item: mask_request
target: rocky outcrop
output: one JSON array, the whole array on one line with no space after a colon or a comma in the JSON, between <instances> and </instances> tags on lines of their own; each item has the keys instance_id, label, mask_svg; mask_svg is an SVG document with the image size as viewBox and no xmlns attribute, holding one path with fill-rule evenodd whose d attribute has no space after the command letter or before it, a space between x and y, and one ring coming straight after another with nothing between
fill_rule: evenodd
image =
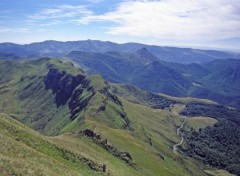
<instances>
[{"instance_id":1,"label":"rocky outcrop","mask_svg":"<svg viewBox=\"0 0 240 176\"><path fill-rule=\"evenodd\" d=\"M101 90L100 89L100 93L104 94L105 96L116 104L121 106L122 108L122 103L118 98L117 96L109 92L109 87L107 87L105 88Z\"/></svg>"},{"instance_id":2,"label":"rocky outcrop","mask_svg":"<svg viewBox=\"0 0 240 176\"><path fill-rule=\"evenodd\" d=\"M133 159L130 153L128 152L123 152L117 149L116 147L109 143L107 139L102 139L100 135L101 134L98 134L92 130L90 129L86 129L84 130L76 133L73 135L80 136L84 136L92 139L96 144L100 146L113 155L126 163L134 168L138 169L137 168L137 164L133 162Z\"/></svg>"},{"instance_id":3,"label":"rocky outcrop","mask_svg":"<svg viewBox=\"0 0 240 176\"><path fill-rule=\"evenodd\" d=\"M68 160L71 159L75 162L79 162L79 161L87 165L88 165L89 168L95 171L100 172L106 172L106 164L105 166L101 164L99 164L90 159L87 158L79 154L77 155L73 153L72 152L72 151L65 149L64 149L57 147L60 152L61 150L62 157Z\"/></svg>"},{"instance_id":4,"label":"rocky outcrop","mask_svg":"<svg viewBox=\"0 0 240 176\"><path fill-rule=\"evenodd\" d=\"M75 76L72 75L65 72L66 71L61 71L55 68L50 68L48 73L46 76L44 81L46 90L47 89L51 89L55 95L55 98L57 106L65 105L71 96L75 88L84 80L85 76L80 74Z\"/></svg>"},{"instance_id":5,"label":"rocky outcrop","mask_svg":"<svg viewBox=\"0 0 240 176\"><path fill-rule=\"evenodd\" d=\"M75 76L65 72L53 67L54 68L50 67L49 71L44 80L46 90L47 89L51 89L53 93L54 95L55 93L55 101L58 107L66 104L67 103L71 114L70 119L73 120L79 112L83 110L88 104L91 98L94 94L94 90L90 87L89 80L86 79L84 75L79 74ZM83 91L89 91L89 96L87 96L81 97Z\"/></svg>"},{"instance_id":6,"label":"rocky outcrop","mask_svg":"<svg viewBox=\"0 0 240 176\"><path fill-rule=\"evenodd\" d=\"M82 83L81 82L81 87L79 87L75 90L74 91L68 103L68 107L69 107L71 114L70 120L71 118L71 120L75 119L76 115L81 111L85 109L91 99L94 95L95 93L93 89L89 85L89 81L88 81L84 79ZM87 95L83 96L82 95L84 91L87 91L88 93Z\"/></svg>"},{"instance_id":7,"label":"rocky outcrop","mask_svg":"<svg viewBox=\"0 0 240 176\"><path fill-rule=\"evenodd\" d=\"M100 93L104 94L107 98L109 100L113 102L119 106L121 107L122 111L123 112L119 112L120 117L124 120L125 123L124 124L122 127L124 129L128 129L132 131L134 130L131 126L131 122L124 111L122 103L119 99L118 96L117 96L110 92L110 88L107 82L105 82L107 86L101 90L100 89ZM98 107L100 108L96 111L99 112L104 111L106 107L106 103L103 104L105 105Z\"/></svg>"}]
</instances>

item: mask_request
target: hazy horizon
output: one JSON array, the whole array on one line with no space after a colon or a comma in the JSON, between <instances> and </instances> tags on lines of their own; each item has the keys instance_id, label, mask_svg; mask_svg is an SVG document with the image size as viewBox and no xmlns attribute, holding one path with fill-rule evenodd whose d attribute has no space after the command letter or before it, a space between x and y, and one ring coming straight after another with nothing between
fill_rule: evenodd
<instances>
[{"instance_id":1,"label":"hazy horizon","mask_svg":"<svg viewBox=\"0 0 240 176\"><path fill-rule=\"evenodd\" d=\"M157 44L155 45L137 42L125 42L119 43L121 42L116 42L105 40L107 41L101 40L90 39L86 39L84 40L72 40L68 41L54 40L48 40L38 41L26 43L9 42L0 42L0 44L5 43L11 43L21 45L27 45L35 43L41 43L49 41L64 42L72 42L85 41L89 40L93 41L110 42L118 44L135 43L137 43L145 45L154 46L165 47L169 47L184 48L196 49L205 50L210 50L221 51L232 52L239 53L240 51L240 47L239 49L223 48L212 47L204 46L191 46L175 45L159 45Z\"/></svg>"},{"instance_id":2,"label":"hazy horizon","mask_svg":"<svg viewBox=\"0 0 240 176\"><path fill-rule=\"evenodd\" d=\"M33 2L30 0L17 1L13 0L11 1L0 2L0 42L9 42L21 44L25 44L50 40L64 41L93 40L109 41L117 43L126 43L131 42L162 46L184 47L206 49L214 49L234 51L239 51L240 45L240 5L238 5L237 0L214 0L210 2L204 0L196 1L186 0L182 1L172 0L138 0L132 1L118 0L114 0L110 2L105 0L55 0L51 1L45 0L37 0Z\"/></svg>"}]
</instances>

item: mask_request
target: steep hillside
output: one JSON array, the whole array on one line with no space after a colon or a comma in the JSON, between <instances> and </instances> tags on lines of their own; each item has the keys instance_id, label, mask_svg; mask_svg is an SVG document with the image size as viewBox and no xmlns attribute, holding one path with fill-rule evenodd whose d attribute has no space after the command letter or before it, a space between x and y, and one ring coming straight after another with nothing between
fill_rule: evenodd
<instances>
[{"instance_id":1,"label":"steep hillside","mask_svg":"<svg viewBox=\"0 0 240 176\"><path fill-rule=\"evenodd\" d=\"M175 96L186 96L188 92L187 91L192 85L191 81L190 81L179 73L173 69L172 69L165 65L157 61L155 61L143 66L142 68L136 69L133 71L129 79L129 82L134 85L143 89L147 90L151 92L159 92Z\"/></svg>"},{"instance_id":2,"label":"steep hillside","mask_svg":"<svg viewBox=\"0 0 240 176\"><path fill-rule=\"evenodd\" d=\"M118 82L137 86L148 91L162 93L174 96L185 97L187 96L201 98L210 99L222 104L239 108L239 86L239 68L240 60L235 59L219 60L214 61L203 64L191 64L185 65L157 60L146 48L144 48L133 54L121 53L114 52L108 53L101 53L71 52L66 56L76 63L84 66L89 73L99 73L104 76L104 78L113 82Z\"/></svg>"},{"instance_id":3,"label":"steep hillside","mask_svg":"<svg viewBox=\"0 0 240 176\"><path fill-rule=\"evenodd\" d=\"M125 98L129 101L144 105L148 105L149 107L166 110L170 111L172 115L176 115L178 111L182 116L187 116L186 123L184 130L184 146L180 148L187 155L196 159L204 164L213 166L220 169L224 169L234 174L239 175L239 160L240 156L239 149L240 142L239 138L240 122L240 111L232 108L221 106L214 102L208 100L193 98L180 98L163 95L150 94L150 93L141 91L140 89L131 86L123 85L119 85L113 84L113 91L118 95ZM152 104L159 105L154 107Z\"/></svg>"},{"instance_id":4,"label":"steep hillside","mask_svg":"<svg viewBox=\"0 0 240 176\"><path fill-rule=\"evenodd\" d=\"M1 111L5 113L11 114L21 121L28 125L32 128L45 134L52 135L57 134L61 131L66 131L83 123L89 115L87 110L94 108L96 112L90 116L93 117L105 116L101 109L106 108L109 113L111 112L113 116L107 119L94 119L100 121L109 121L110 125L116 128L129 128L129 123L127 118L121 107L121 103L115 96L108 92L108 84L100 77L96 77L95 75L89 76L85 75L82 70L73 67L72 63L63 63L60 61L44 58L43 59L21 63L6 61L1 62L0 67L1 76L0 79L1 85L0 90L1 92L0 97ZM94 100L94 103L90 103Z\"/></svg>"},{"instance_id":5,"label":"steep hillside","mask_svg":"<svg viewBox=\"0 0 240 176\"><path fill-rule=\"evenodd\" d=\"M234 59L227 59L225 60L217 60L210 62L202 64L176 65L172 65L177 71L187 76L189 80L192 80L194 87L189 90L189 96L200 98L205 98L213 100L225 105L232 106L238 108L240 107L239 100L240 84L239 86L240 78L240 71L239 73L240 65L240 60Z\"/></svg>"},{"instance_id":6,"label":"steep hillside","mask_svg":"<svg viewBox=\"0 0 240 176\"><path fill-rule=\"evenodd\" d=\"M58 173L72 175L76 172L80 175L115 175L119 176L132 175L145 175L154 176L160 173L167 176L177 175L202 175L207 175L203 170L213 170L211 166L205 166L203 162L193 159L180 151L178 155L173 152L173 145L179 142L179 137L176 133L176 129L181 125L183 119L180 113L190 115L192 111L191 106L197 103L203 104L204 107L209 107L209 111L203 111L207 114L198 114L202 116L210 116L213 109L220 107L213 102L205 100L177 98L150 93L128 85L121 85L109 83L98 75L87 75L79 68L75 68L72 63L46 58L25 62L1 61L0 66L0 110L2 114L0 119L2 144L0 168L4 175L15 174L31 175L39 170L39 174L57 175ZM217 121L197 119L202 129L214 125ZM230 117L221 117L222 114L216 114L217 118L222 118L233 123L239 123L238 119L234 112ZM27 126L43 134L51 135L52 137L43 136L31 130ZM36 165L36 159L39 155L42 165ZM25 151L19 155L17 161L13 156L20 151ZM195 121L187 124L190 128ZM28 158L29 151L34 153ZM223 168L232 172L227 166ZM19 164L19 160L26 161ZM46 164L48 169L43 170ZM191 150L186 148L186 153ZM61 168L62 163L66 166ZM22 124L11 118L22 122ZM219 168L218 164L213 166Z\"/></svg>"},{"instance_id":7,"label":"steep hillside","mask_svg":"<svg viewBox=\"0 0 240 176\"><path fill-rule=\"evenodd\" d=\"M133 121L137 122L135 118L138 116L142 119L137 124L141 125L136 127L137 131L133 133L129 131L109 128L104 125L98 124L91 121L87 122L89 128L94 129L93 136L89 135L90 129L75 133L70 133L53 137L45 137L23 125L5 114L0 114L1 149L0 153L1 157L0 161L1 175L23 174L24 175L105 175L103 171L104 164L106 168L106 175L123 176L126 175L156 175L159 173L166 175L187 175L191 174L198 175L206 175L192 163L185 159L177 156L171 151L171 147L167 147L165 143L174 136L174 129L170 130L172 134L170 136L165 134L164 130L157 130L157 124L153 129L149 126L154 124L141 116L141 112L134 115L141 108L145 108L133 105L126 102L130 109L126 109L131 115ZM144 111L154 116L155 121L161 115L159 122L163 122L168 117L160 112L153 112L147 108ZM128 157L132 158L136 166L131 166L131 162ZM156 130L164 136L159 140L159 134L153 131ZM151 145L148 143L151 138Z\"/></svg>"},{"instance_id":8,"label":"steep hillside","mask_svg":"<svg viewBox=\"0 0 240 176\"><path fill-rule=\"evenodd\" d=\"M79 52L75 51L70 53L66 56L75 62L88 68L90 73L95 72L99 73L109 80L113 82L127 83L132 84L146 90L154 92L160 92L176 96L186 96L188 92L187 91L192 85L191 81L187 78L174 69L169 67L163 62L158 61L150 52L143 48L135 53L131 54L124 54L113 52L101 54L102 53L93 53Z\"/></svg>"},{"instance_id":9,"label":"steep hillside","mask_svg":"<svg viewBox=\"0 0 240 176\"><path fill-rule=\"evenodd\" d=\"M97 164L81 155L72 151L62 147L55 143L53 143L51 139L43 136L36 132L28 128L22 124L5 114L0 113L0 142L1 146L0 155L0 175L4 176L11 175L47 175L51 176L66 175L72 176L97 175L101 175L102 166L97 163ZM93 171L90 166L96 167L100 172Z\"/></svg>"},{"instance_id":10,"label":"steep hillside","mask_svg":"<svg viewBox=\"0 0 240 176\"><path fill-rule=\"evenodd\" d=\"M100 53L91 53L85 52L73 51L67 55L67 58L71 58L75 63L80 64L80 65L85 67L89 73L99 73L105 77L103 78L105 78L113 82L121 82L126 81L126 79L133 68L137 68L139 66L143 64L136 62L135 58L128 54L116 52Z\"/></svg>"},{"instance_id":11,"label":"steep hillside","mask_svg":"<svg viewBox=\"0 0 240 176\"><path fill-rule=\"evenodd\" d=\"M211 73L201 78L201 81L205 83L206 84L208 83L210 89L214 89L219 92L225 95L236 96L240 91L240 61L238 60L230 59L228 60L224 60L214 61L210 63L203 64L203 67L207 69Z\"/></svg>"},{"instance_id":12,"label":"steep hillside","mask_svg":"<svg viewBox=\"0 0 240 176\"><path fill-rule=\"evenodd\" d=\"M81 69L76 68L70 63L62 63L61 61L44 58L43 59L21 63L20 62L4 61L1 62L1 92L0 96L1 108L1 112L9 115L1 115L2 119L1 134L5 142L12 141L11 145L5 146L1 153L6 159L0 163L1 170L4 175L15 173L30 175L30 172L34 173L38 171L42 173L42 168L46 165L51 166L52 159L61 162L45 171L48 175L55 175L59 172L65 173L69 171L70 176L75 171L82 175L86 172L90 175L99 174L92 170L99 170L103 171L106 166L106 172L112 175L155 175L162 173L165 175L206 175L197 165L194 160L173 154L172 145L178 141L178 137L175 133L176 126L180 123L181 119L177 115L173 115L169 110L156 110L144 105L140 105L130 102L115 95L110 85L98 75L87 76ZM163 102L166 107L170 107L171 102L156 95L149 95L147 100L157 107ZM26 125L44 134L51 135L61 134L62 135L51 137L44 137L25 127L11 118L17 119ZM18 157L26 162L20 164L12 158L13 154L23 150L27 153ZM37 166L33 157L43 155L43 165ZM74 163L71 167L58 169L62 163L69 164ZM27 157L30 150L35 153L31 157ZM31 167L27 167L31 161L33 163Z\"/></svg>"},{"instance_id":13,"label":"steep hillside","mask_svg":"<svg viewBox=\"0 0 240 176\"><path fill-rule=\"evenodd\" d=\"M218 168L227 170L233 174L240 175L239 165L240 161L240 147L239 149L240 141L239 137L240 133L240 111L232 108L229 108L215 104L207 105L203 103L195 103L191 102L186 105L186 108L182 112L183 115L191 117L199 116L206 117L201 119L207 119L210 124L209 117L216 119L215 122L210 125L206 128L191 128L191 130L185 130L185 134L186 144L184 150L188 156L194 157L205 164L208 164Z\"/></svg>"},{"instance_id":14,"label":"steep hillside","mask_svg":"<svg viewBox=\"0 0 240 176\"><path fill-rule=\"evenodd\" d=\"M22 58L15 54L11 53L0 53L0 60L18 60L22 59Z\"/></svg>"},{"instance_id":15,"label":"steep hillside","mask_svg":"<svg viewBox=\"0 0 240 176\"><path fill-rule=\"evenodd\" d=\"M118 44L110 42L106 42L90 40L84 41L76 41L68 42L48 41L24 45L20 45L9 43L0 44L0 52L5 52L0 54L0 59L11 60L27 59L39 56L56 56L73 61L78 64L89 73L100 73L106 79L112 82L130 84L152 92L162 93L174 96L188 96L200 98L207 98L222 104L239 108L239 84L238 77L239 59L239 54L226 52L203 50L198 50L186 48L163 47L155 46L150 46L136 43Z\"/></svg>"}]
</instances>

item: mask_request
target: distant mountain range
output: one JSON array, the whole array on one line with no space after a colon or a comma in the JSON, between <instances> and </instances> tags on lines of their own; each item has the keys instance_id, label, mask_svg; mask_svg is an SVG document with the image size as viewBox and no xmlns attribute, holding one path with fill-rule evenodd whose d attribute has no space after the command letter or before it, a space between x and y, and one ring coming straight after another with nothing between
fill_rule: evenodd
<instances>
[{"instance_id":1,"label":"distant mountain range","mask_svg":"<svg viewBox=\"0 0 240 176\"><path fill-rule=\"evenodd\" d=\"M143 48L131 54L115 52L101 53L93 53L77 51L69 53L66 57L83 66L87 69L89 73L101 73L108 81L131 84L151 92L162 93L174 96L181 96L186 97L186 96L210 99L219 102L217 103L228 105L239 108L240 106L239 102L240 96L240 60L236 59L230 59L210 61L210 62L199 64L194 63L190 64L182 64L174 63L158 60L158 58L149 52L146 48Z\"/></svg>"},{"instance_id":2,"label":"distant mountain range","mask_svg":"<svg viewBox=\"0 0 240 176\"><path fill-rule=\"evenodd\" d=\"M24 45L20 45L12 43L0 43L0 52L10 53L14 53L18 55L25 56L61 56L67 54L72 51L77 51L94 52L103 53L107 52L114 51L129 53L133 53L142 48L146 48L150 52L152 53L161 60L164 60L169 62L184 63L201 63L211 61L217 59L236 58L240 58L239 54L231 52L208 50L193 49L189 48L165 47L151 45L147 45L138 43L131 43L119 44L111 42L107 42L94 40L76 41L71 41L65 42L55 41L49 40L51 41L46 41L37 43L33 43Z\"/></svg>"},{"instance_id":3,"label":"distant mountain range","mask_svg":"<svg viewBox=\"0 0 240 176\"><path fill-rule=\"evenodd\" d=\"M70 60L79 65L89 73L100 73L106 79L112 82L130 84L155 93L162 93L174 96L183 97L193 97L210 99L222 104L235 107L240 109L240 65L239 54L235 53L209 50L201 50L186 48L152 46L136 43L117 44L117 43L89 40L84 41L73 41L69 42L47 41L38 43L34 43L26 45L19 45L11 43L4 43L0 44L0 59L7 60L14 60L38 58L44 56L54 56L63 59Z\"/></svg>"}]
</instances>

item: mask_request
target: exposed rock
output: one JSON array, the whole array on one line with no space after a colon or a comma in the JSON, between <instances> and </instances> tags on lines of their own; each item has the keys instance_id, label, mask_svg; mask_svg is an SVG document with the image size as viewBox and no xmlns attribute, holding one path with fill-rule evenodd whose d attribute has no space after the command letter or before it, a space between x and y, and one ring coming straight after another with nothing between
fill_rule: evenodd
<instances>
[{"instance_id":1,"label":"exposed rock","mask_svg":"<svg viewBox=\"0 0 240 176\"><path fill-rule=\"evenodd\" d=\"M81 95L77 96L74 94L76 93L74 93L71 98L68 104L68 106L71 112L71 116L70 119L73 120L75 119L77 113L78 113L84 109L85 109L88 104L88 103L94 94L93 92L90 96L84 98L80 98Z\"/></svg>"},{"instance_id":2,"label":"exposed rock","mask_svg":"<svg viewBox=\"0 0 240 176\"><path fill-rule=\"evenodd\" d=\"M119 112L119 114L121 117L125 122L125 124L121 127L124 129L128 129L132 131L133 131L133 128L131 127L131 123L123 109L123 107L122 102L117 98L119 97L113 94L109 91L110 87L109 87L107 82L105 82L107 86L101 90L100 89L100 93L104 94L107 98L108 99L118 105L122 108L123 112ZM99 112L105 110L106 106L106 104L102 105L104 106L99 107L98 111L96 112Z\"/></svg>"},{"instance_id":3,"label":"exposed rock","mask_svg":"<svg viewBox=\"0 0 240 176\"><path fill-rule=\"evenodd\" d=\"M121 106L122 108L122 103L118 98L117 96L109 92L109 86L106 86L104 89L100 90L100 93L104 94L105 96L116 104Z\"/></svg>"},{"instance_id":4,"label":"exposed rock","mask_svg":"<svg viewBox=\"0 0 240 176\"><path fill-rule=\"evenodd\" d=\"M164 156L159 153L155 154L163 160L165 160Z\"/></svg>"},{"instance_id":5,"label":"exposed rock","mask_svg":"<svg viewBox=\"0 0 240 176\"><path fill-rule=\"evenodd\" d=\"M65 72L60 71L55 68L50 68L50 69L44 81L46 89L52 89L53 93L56 93L58 89L58 83L61 77L62 78L64 76Z\"/></svg>"},{"instance_id":6,"label":"exposed rock","mask_svg":"<svg viewBox=\"0 0 240 176\"><path fill-rule=\"evenodd\" d=\"M89 168L90 168L95 171L102 172L103 170L103 166L102 164L98 164L91 160L81 155L77 155L72 153L71 151L66 149L58 148L62 153L62 156L66 159L68 160L70 158L74 160L75 161L80 161L89 166Z\"/></svg>"},{"instance_id":7,"label":"exposed rock","mask_svg":"<svg viewBox=\"0 0 240 176\"><path fill-rule=\"evenodd\" d=\"M87 137L92 138L95 143L99 145L107 151L118 158L122 160L131 166L135 168L137 168L137 164L132 161L133 159L130 153L128 152L124 152L120 151L114 146L110 144L109 143L107 139L102 139L100 135L94 132L94 131L90 129L86 129L82 131L81 131L75 134L78 135L79 135Z\"/></svg>"},{"instance_id":8,"label":"exposed rock","mask_svg":"<svg viewBox=\"0 0 240 176\"><path fill-rule=\"evenodd\" d=\"M103 170L101 166L98 165L93 162L89 162L88 166L93 170L98 171L102 171Z\"/></svg>"},{"instance_id":9,"label":"exposed rock","mask_svg":"<svg viewBox=\"0 0 240 176\"><path fill-rule=\"evenodd\" d=\"M52 90L55 95L55 99L58 107L59 106L64 105L72 95L74 89L82 82L85 77L84 75L78 75L74 76L65 72L66 71L61 71L55 68L50 68L48 73L44 81L46 89L52 89Z\"/></svg>"},{"instance_id":10,"label":"exposed rock","mask_svg":"<svg viewBox=\"0 0 240 176\"><path fill-rule=\"evenodd\" d=\"M85 130L78 132L78 134L82 134L81 135L93 138L96 138L97 140L101 140L101 139L100 135L95 133L93 130L89 129L85 129Z\"/></svg>"},{"instance_id":11,"label":"exposed rock","mask_svg":"<svg viewBox=\"0 0 240 176\"><path fill-rule=\"evenodd\" d=\"M97 111L97 113L104 111L106 108L106 102L104 102L104 105L100 106Z\"/></svg>"},{"instance_id":12,"label":"exposed rock","mask_svg":"<svg viewBox=\"0 0 240 176\"><path fill-rule=\"evenodd\" d=\"M107 165L103 164L103 172L106 172L106 166Z\"/></svg>"},{"instance_id":13,"label":"exposed rock","mask_svg":"<svg viewBox=\"0 0 240 176\"><path fill-rule=\"evenodd\" d=\"M154 145L152 143L152 139L149 137L147 137L148 142L150 146Z\"/></svg>"}]
</instances>

